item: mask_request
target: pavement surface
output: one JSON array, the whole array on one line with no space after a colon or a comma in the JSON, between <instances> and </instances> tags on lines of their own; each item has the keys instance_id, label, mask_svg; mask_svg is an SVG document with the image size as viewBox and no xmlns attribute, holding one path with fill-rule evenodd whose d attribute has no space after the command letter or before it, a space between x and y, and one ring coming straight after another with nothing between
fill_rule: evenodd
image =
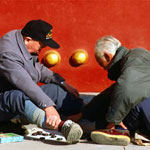
<instances>
[{"instance_id":1,"label":"pavement surface","mask_svg":"<svg viewBox=\"0 0 150 150\"><path fill-rule=\"evenodd\" d=\"M0 150L88 150L86 149L91 150L150 150L150 146L141 146L130 144L127 146L122 146L106 145L102 145L96 144L91 141L84 140L80 140L80 142L76 144L70 145L67 144L62 142L46 140L34 139L28 138L24 137L26 138L21 142L9 143L0 144ZM32 124L24 126L29 130L30 130L36 127L35 125L30 125Z\"/></svg>"}]
</instances>

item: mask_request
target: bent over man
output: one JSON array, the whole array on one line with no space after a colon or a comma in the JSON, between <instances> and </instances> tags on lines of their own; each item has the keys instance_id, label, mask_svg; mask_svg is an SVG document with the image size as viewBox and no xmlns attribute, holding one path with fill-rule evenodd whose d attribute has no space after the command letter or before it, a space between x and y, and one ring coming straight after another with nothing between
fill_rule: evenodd
<instances>
[{"instance_id":1,"label":"bent over man","mask_svg":"<svg viewBox=\"0 0 150 150\"><path fill-rule=\"evenodd\" d=\"M115 83L95 97L90 103L83 108L82 112L76 115L70 116L72 120L76 121L82 118L82 117L92 121L96 121L97 129L108 129L106 130L92 131L91 136L92 140L97 143L106 144L126 145L130 143L129 132L128 134L127 129L129 130L132 137L137 129L144 134L150 136L150 82L150 53L146 50L142 48L137 48L130 50L125 47L121 46L121 42L113 36L104 36L97 41L95 49L95 53L96 59L100 66L107 70L109 79L115 81Z\"/></svg>"},{"instance_id":2,"label":"bent over man","mask_svg":"<svg viewBox=\"0 0 150 150\"><path fill-rule=\"evenodd\" d=\"M56 73L50 70L38 62L37 55L40 51L40 50L46 46L53 48L59 48L59 46L52 38L52 25L42 20L31 20L26 24L22 30L14 30L10 32L5 34L0 40L0 122L9 120L18 115L27 119L31 123L36 124L42 128L47 128L60 130L66 138L69 143L75 143L79 140L82 135L82 130L79 125L75 123L70 120L62 121L59 114L57 110L63 114L68 115L73 114L79 112L82 106L82 101L78 98L78 94L77 90L67 83L63 77ZM45 83L46 84L40 87L36 84L39 82Z\"/></svg>"}]
</instances>

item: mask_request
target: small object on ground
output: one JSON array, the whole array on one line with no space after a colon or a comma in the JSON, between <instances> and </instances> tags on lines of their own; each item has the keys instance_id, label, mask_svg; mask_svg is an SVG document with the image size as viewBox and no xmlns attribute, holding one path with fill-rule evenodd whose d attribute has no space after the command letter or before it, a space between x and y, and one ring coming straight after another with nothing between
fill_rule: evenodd
<instances>
[{"instance_id":1,"label":"small object on ground","mask_svg":"<svg viewBox=\"0 0 150 150\"><path fill-rule=\"evenodd\" d=\"M19 142L23 141L24 137L17 134L11 133L4 133L0 134L0 143L6 143L15 142Z\"/></svg>"},{"instance_id":2,"label":"small object on ground","mask_svg":"<svg viewBox=\"0 0 150 150\"><path fill-rule=\"evenodd\" d=\"M42 133L43 136L48 136L50 134L46 133Z\"/></svg>"},{"instance_id":3,"label":"small object on ground","mask_svg":"<svg viewBox=\"0 0 150 150\"><path fill-rule=\"evenodd\" d=\"M40 140L45 140L45 137L40 137Z\"/></svg>"},{"instance_id":4,"label":"small object on ground","mask_svg":"<svg viewBox=\"0 0 150 150\"><path fill-rule=\"evenodd\" d=\"M58 138L55 140L61 141L62 139L63 138Z\"/></svg>"},{"instance_id":5,"label":"small object on ground","mask_svg":"<svg viewBox=\"0 0 150 150\"><path fill-rule=\"evenodd\" d=\"M50 136L54 136L55 134L56 133L52 132L51 131Z\"/></svg>"},{"instance_id":6,"label":"small object on ground","mask_svg":"<svg viewBox=\"0 0 150 150\"><path fill-rule=\"evenodd\" d=\"M41 131L37 131L37 133L36 131L37 135L42 135L44 133Z\"/></svg>"},{"instance_id":7,"label":"small object on ground","mask_svg":"<svg viewBox=\"0 0 150 150\"><path fill-rule=\"evenodd\" d=\"M35 133L32 133L32 136L37 136L37 135L36 131Z\"/></svg>"},{"instance_id":8,"label":"small object on ground","mask_svg":"<svg viewBox=\"0 0 150 150\"><path fill-rule=\"evenodd\" d=\"M66 139L65 138L62 134L61 132L54 130L45 129L37 128L31 128L33 129L27 131L30 133L26 135L26 138L32 138L34 141L34 139L45 140L49 140L54 141L67 143Z\"/></svg>"},{"instance_id":9,"label":"small object on ground","mask_svg":"<svg viewBox=\"0 0 150 150\"><path fill-rule=\"evenodd\" d=\"M53 134L52 136L51 134L51 138L55 138L57 136Z\"/></svg>"}]
</instances>

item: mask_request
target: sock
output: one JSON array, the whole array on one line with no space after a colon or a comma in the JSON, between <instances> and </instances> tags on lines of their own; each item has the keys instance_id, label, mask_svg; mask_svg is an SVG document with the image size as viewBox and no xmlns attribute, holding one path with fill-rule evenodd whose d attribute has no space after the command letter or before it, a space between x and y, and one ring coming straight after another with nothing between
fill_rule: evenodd
<instances>
[{"instance_id":1,"label":"sock","mask_svg":"<svg viewBox=\"0 0 150 150\"><path fill-rule=\"evenodd\" d=\"M38 127L43 128L43 124L45 124L45 112L41 109L37 109L33 112L32 119L32 123L36 124Z\"/></svg>"},{"instance_id":2,"label":"sock","mask_svg":"<svg viewBox=\"0 0 150 150\"><path fill-rule=\"evenodd\" d=\"M58 126L58 131L61 131L63 125L65 121L61 121Z\"/></svg>"},{"instance_id":3,"label":"sock","mask_svg":"<svg viewBox=\"0 0 150 150\"><path fill-rule=\"evenodd\" d=\"M36 106L30 101L26 101L25 104L25 116L27 120L31 123L36 124L38 127L43 128L47 128L46 124L45 123L46 119L45 112L41 109ZM61 121L58 126L58 131L61 131L63 125L65 121Z\"/></svg>"},{"instance_id":4,"label":"sock","mask_svg":"<svg viewBox=\"0 0 150 150\"><path fill-rule=\"evenodd\" d=\"M24 115L25 117L29 122L30 123L35 124L39 127L42 128L43 123L45 120L44 121L45 117L45 112L41 109L39 108L33 103L29 100L26 100L25 103L25 111Z\"/></svg>"}]
</instances>

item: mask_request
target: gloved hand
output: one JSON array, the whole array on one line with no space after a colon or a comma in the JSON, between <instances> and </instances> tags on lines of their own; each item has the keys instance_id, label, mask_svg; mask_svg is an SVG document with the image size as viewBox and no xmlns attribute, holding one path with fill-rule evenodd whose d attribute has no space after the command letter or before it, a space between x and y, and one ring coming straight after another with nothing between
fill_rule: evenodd
<instances>
[{"instance_id":1,"label":"gloved hand","mask_svg":"<svg viewBox=\"0 0 150 150\"><path fill-rule=\"evenodd\" d=\"M62 87L67 91L71 93L75 96L78 97L79 95L78 91L76 90L78 89L76 89L65 81L64 81L62 82L61 83Z\"/></svg>"},{"instance_id":2,"label":"gloved hand","mask_svg":"<svg viewBox=\"0 0 150 150\"><path fill-rule=\"evenodd\" d=\"M76 90L78 89L76 89L72 86L67 83L64 78L57 73L54 73L53 77L52 78L52 83L58 84L59 85L63 88L70 93L71 93L75 96L78 97L79 95L78 91Z\"/></svg>"},{"instance_id":3,"label":"gloved hand","mask_svg":"<svg viewBox=\"0 0 150 150\"><path fill-rule=\"evenodd\" d=\"M65 80L62 76L57 73L54 73L52 77L52 78L51 82L59 85L62 84L60 83L65 81Z\"/></svg>"}]
</instances>

